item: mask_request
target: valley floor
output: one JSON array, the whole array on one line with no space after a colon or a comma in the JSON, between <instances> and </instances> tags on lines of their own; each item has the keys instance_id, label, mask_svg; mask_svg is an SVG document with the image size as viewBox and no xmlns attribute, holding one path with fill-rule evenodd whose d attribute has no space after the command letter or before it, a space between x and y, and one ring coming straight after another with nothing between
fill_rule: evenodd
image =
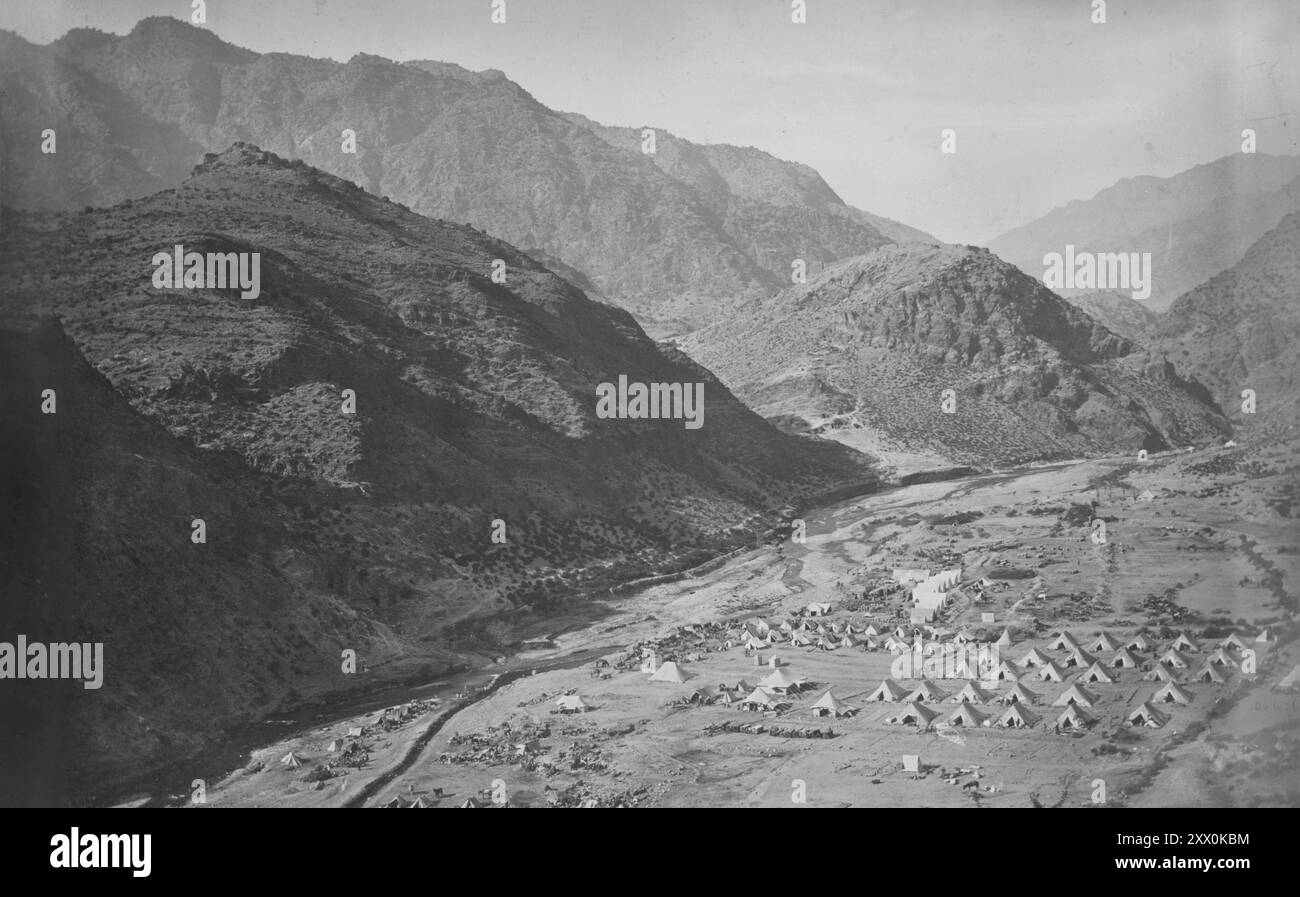
<instances>
[{"instance_id":1,"label":"valley floor","mask_svg":"<svg viewBox=\"0 0 1300 897\"><path fill-rule=\"evenodd\" d=\"M744 648L681 635L679 627L760 616L776 624L816 600L833 605L827 620L891 629L901 621L899 597L870 602L858 597L898 567L961 565L964 586L940 626L1020 634L1002 656L1016 661L1035 646L1059 662L1063 652L1047 650L1052 633L1067 628L1086 646L1103 629L1124 642L1145 626L1163 652L1173 634L1228 622L1252 645L1261 625L1292 628L1300 570L1300 531L1290 513L1300 460L1291 448L1227 449L1063 464L895 489L809 515L806 543L761 547L699 578L660 586L614 601L601 623L557 636L554 649L511 658L511 672L492 683L485 674L414 695L442 699L384 731L373 712L296 732L254 752L248 766L207 787L206 806L375 806L422 797L427 805L459 807L470 799L521 806L581 803L669 806L1088 806L1300 805L1300 696L1276 691L1276 682L1300 661L1300 642L1260 643L1257 675L1229 666L1222 685L1188 681L1215 648L1205 639L1182 676L1191 704L1162 706L1171 718L1161 729L1130 728L1123 719L1160 687L1133 670L1121 670L1115 684L1094 683L1096 725L1076 734L1057 734L1052 702L1079 672L1068 669L1065 683L1023 680L1040 698L1037 726L1016 730L948 725L957 704L944 700L927 704L941 714L929 730L886 723L903 705L865 700L890 672L890 652L853 647L828 651L782 644L757 652L816 684L780 716L719 705L673 706L698 688L746 680L751 686L771 671ZM681 684L660 683L617 662L639 656L642 643L676 636L678 661L693 677ZM355 726L370 756L360 769L312 772L338 758L326 748ZM834 731L833 739L705 730L724 722ZM1068 512L1091 501L1107 524L1107 543L1096 544ZM986 591L986 603L970 603L973 581L1011 565L1030 574ZM828 687L857 714L834 720L815 718L809 708ZM555 715L555 698L575 690L590 708L583 714ZM904 754L920 756L922 775L902 771ZM602 679L591 661L602 653L610 665ZM965 682L939 679L936 684L951 695ZM280 760L291 751L302 765L291 770ZM1006 708L991 702L975 709L996 715ZM984 684L1005 695L1009 682Z\"/></svg>"}]
</instances>

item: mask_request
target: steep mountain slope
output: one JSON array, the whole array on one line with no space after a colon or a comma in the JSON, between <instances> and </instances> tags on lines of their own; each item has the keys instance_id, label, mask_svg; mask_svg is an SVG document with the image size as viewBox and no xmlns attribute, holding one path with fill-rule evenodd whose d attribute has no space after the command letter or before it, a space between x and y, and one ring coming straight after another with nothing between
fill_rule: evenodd
<instances>
[{"instance_id":1,"label":"steep mountain slope","mask_svg":"<svg viewBox=\"0 0 1300 897\"><path fill-rule=\"evenodd\" d=\"M689 336L681 345L761 413L795 429L809 428L847 443L874 446L883 454L900 453L958 463L1001 464L1045 457L1158 448L1219 435L1227 425L1168 365L1136 354L1133 346L986 249L912 245L888 247L834 266L809 284L748 304L737 317ZM940 396L947 389L955 390L955 413L943 413Z\"/></svg>"},{"instance_id":2,"label":"steep mountain slope","mask_svg":"<svg viewBox=\"0 0 1300 897\"><path fill-rule=\"evenodd\" d=\"M1156 322L1158 315L1134 299L1127 293L1110 290L1077 292L1065 297L1069 302L1082 310L1111 331L1131 341L1141 340L1147 330Z\"/></svg>"},{"instance_id":3,"label":"steep mountain slope","mask_svg":"<svg viewBox=\"0 0 1300 897\"><path fill-rule=\"evenodd\" d=\"M17 433L14 489L24 496L6 527L10 604L31 609L58 562L70 601L96 603L93 612L78 605L72 619L109 620L116 662L102 696L122 719L143 717L142 730L110 743L115 731L94 726L86 752L100 771L117 751L135 750L150 759L191 744L213 729L346 682L337 674L341 646L354 647L372 675L408 674L451 657L467 619L495 614L499 625L481 650L499 650L517 622L618 582L675 569L751 540L776 522L775 509L871 488L877 479L864 458L840 446L781 434L739 403L712 376L681 354L658 350L627 313L596 302L516 249L467 227L427 219L322 172L242 144L209 156L179 188L83 213L42 214L5 211L0 246L0 314L56 313L96 374L60 341L48 376L22 337L6 336L15 390L7 390L5 433ZM703 426L689 430L682 420L601 419L596 413L596 386L624 375L636 382L704 384ZM260 295L243 298L237 288L158 289L151 259L178 244L193 252L260 253ZM32 412L44 380L72 369L57 415L47 421ZM27 544L41 532L62 534L57 556ZM212 716L203 726L170 709L174 699ZM74 428L71 436L23 447L50 426ZM208 544L188 542L194 516L207 521ZM83 532L70 522L65 507L96 516ZM220 661L241 667L224 678L207 669ZM208 689L230 689L227 704L208 699ZM355 414L344 413L344 390L355 390ZM506 283L490 280L497 259L505 263ZM496 520L504 523L504 544L491 540Z\"/></svg>"},{"instance_id":4,"label":"steep mountain slope","mask_svg":"<svg viewBox=\"0 0 1300 897\"><path fill-rule=\"evenodd\" d=\"M1087 252L1151 252L1153 279L1151 295L1143 303L1152 310L1163 311L1180 295L1235 263L1245 250L1287 213L1300 208L1300 157L1259 154L1234 154L1164 179L1150 176L1125 179L1085 201L1074 201L991 241L990 250L1041 280L1044 254L1064 251L1067 243Z\"/></svg>"},{"instance_id":5,"label":"steep mountain slope","mask_svg":"<svg viewBox=\"0 0 1300 897\"><path fill-rule=\"evenodd\" d=\"M788 285L793 257L821 263L870 250L911 229L845 206L814 172L746 149L693 147L667 138L664 151L698 161L678 167L597 135L592 124L551 111L498 71L472 72L441 62L396 63L361 53L346 64L285 54L259 55L222 42L211 33L170 18L148 18L123 37L79 29L42 48L0 31L0 77L16 87L0 96L0 127L25 138L5 140L6 205L35 209L65 209L137 197L176 184L204 152L251 141L290 159L299 158L427 214L474 226L585 273L600 294L631 310L658 334L698 327L730 303ZM39 153L39 134L49 126L59 133L59 153ZM762 195L770 178L801 184L776 198ZM356 153L344 153L341 136L346 128L356 133Z\"/></svg>"},{"instance_id":6,"label":"steep mountain slope","mask_svg":"<svg viewBox=\"0 0 1300 897\"><path fill-rule=\"evenodd\" d=\"M1209 386L1221 407L1246 436L1256 425L1267 422L1278 434L1297 434L1297 397L1300 386L1300 213L1292 213L1257 241L1237 264L1177 299L1166 314L1148 331L1149 340L1178 366ZM1241 391L1253 388L1257 398L1257 417L1242 413Z\"/></svg>"}]
</instances>

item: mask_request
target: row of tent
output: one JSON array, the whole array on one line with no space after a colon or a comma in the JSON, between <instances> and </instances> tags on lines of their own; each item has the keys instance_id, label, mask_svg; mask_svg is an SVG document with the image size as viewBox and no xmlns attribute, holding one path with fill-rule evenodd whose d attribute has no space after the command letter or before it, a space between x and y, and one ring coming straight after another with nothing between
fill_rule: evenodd
<instances>
[{"instance_id":1,"label":"row of tent","mask_svg":"<svg viewBox=\"0 0 1300 897\"><path fill-rule=\"evenodd\" d=\"M985 690L976 682L968 682L959 692L949 695L928 679L924 679L910 692L893 679L886 679L865 699L870 702L909 703L952 701L958 703L989 704L996 702L1006 704L1036 704L1041 696L1016 681L1007 693L999 694ZM1074 682L1052 702L1053 707L1073 704L1089 708L1099 702L1100 697L1086 688L1082 683ZM1168 681L1152 695L1151 700L1157 703L1189 704L1195 696L1175 682Z\"/></svg>"},{"instance_id":2,"label":"row of tent","mask_svg":"<svg viewBox=\"0 0 1300 897\"><path fill-rule=\"evenodd\" d=\"M964 701L945 720L950 726L975 727L1029 728L1041 722L1042 716L1032 710L1022 701L1014 702L998 716L986 713ZM940 713L922 703L912 702L886 721L893 724L912 725L926 728L939 718ZM1086 728L1096 723L1096 718L1091 715L1078 703L1068 703L1056 719L1055 725L1063 730L1074 730ZM1168 722L1169 717L1150 702L1145 702L1125 717L1130 726L1161 727Z\"/></svg>"}]
</instances>

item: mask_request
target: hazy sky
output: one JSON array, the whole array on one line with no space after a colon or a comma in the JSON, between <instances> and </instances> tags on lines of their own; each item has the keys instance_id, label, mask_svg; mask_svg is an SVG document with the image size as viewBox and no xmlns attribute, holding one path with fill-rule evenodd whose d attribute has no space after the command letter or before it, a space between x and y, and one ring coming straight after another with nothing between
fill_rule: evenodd
<instances>
[{"instance_id":1,"label":"hazy sky","mask_svg":"<svg viewBox=\"0 0 1300 897\"><path fill-rule=\"evenodd\" d=\"M809 0L806 25L791 24L791 0L506 0L507 24L490 23L490 0L207 0L207 27L234 44L261 52L280 51L346 60L359 51L397 59L439 59L475 69L498 68L551 108L579 112L606 124L659 127L691 140L749 145L814 166L847 202L928 230L946 241L981 243L1072 199L1086 198L1121 178L1144 174L1168 175L1239 150L1242 128L1256 128L1260 152L1298 154L1296 104L1300 102L1300 1L1280 0L1108 0L1106 24L1092 24L1092 0ZM0 25L42 44L79 25L123 34L147 14L189 18L190 0L0 0ZM940 131L957 130L957 154L940 153Z\"/></svg>"}]
</instances>

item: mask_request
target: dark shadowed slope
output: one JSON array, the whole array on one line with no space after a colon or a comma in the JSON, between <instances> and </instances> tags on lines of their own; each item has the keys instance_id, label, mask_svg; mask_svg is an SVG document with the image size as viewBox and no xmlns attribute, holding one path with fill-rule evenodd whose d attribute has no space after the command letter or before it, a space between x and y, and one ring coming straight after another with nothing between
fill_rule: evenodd
<instances>
[{"instance_id":1,"label":"dark shadowed slope","mask_svg":"<svg viewBox=\"0 0 1300 897\"><path fill-rule=\"evenodd\" d=\"M114 720L144 719L129 734L92 727L86 753L98 762L129 748L145 756L163 755L230 721L340 684L338 651L351 644L374 672L408 672L449 657L448 628L473 615L505 613L486 650L501 649L522 606L549 612L586 590L687 565L745 542L775 522L774 509L870 488L876 479L865 458L837 445L782 434L735 400L711 375L680 354L658 350L626 312L596 302L513 247L469 228L424 218L330 175L243 144L208 158L176 189L86 213L24 214L5 209L0 249L0 308L9 317L55 312L72 340L58 342L55 370L77 369L53 421L41 418L33 382L7 396L6 413L15 429L70 428L76 438L49 436L56 456L25 455L43 484L7 533L31 528L40 508L89 503L92 526L68 532L69 596L98 608L77 618L110 620L117 652L138 652L138 671L117 667ZM624 375L642 382L704 382L703 427L687 430L682 420L605 420L596 418L596 385ZM192 252L260 252L261 295L249 299L230 289L157 290L150 259L179 243ZM12 594L26 606L41 599L36 584L56 560L10 544L26 573ZM40 371L21 335L9 335L16 371ZM170 711L168 700L203 708L208 726ZM188 542L193 517L207 520L208 545ZM114 427L130 432L121 445L94 434ZM493 520L505 521L507 541L491 542ZM356 414L344 414L343 390L355 390ZM505 262L506 284L489 279L496 259ZM212 672L218 663L230 664L228 680ZM62 513L48 527L73 527ZM89 406L112 421L84 417Z\"/></svg>"}]
</instances>

